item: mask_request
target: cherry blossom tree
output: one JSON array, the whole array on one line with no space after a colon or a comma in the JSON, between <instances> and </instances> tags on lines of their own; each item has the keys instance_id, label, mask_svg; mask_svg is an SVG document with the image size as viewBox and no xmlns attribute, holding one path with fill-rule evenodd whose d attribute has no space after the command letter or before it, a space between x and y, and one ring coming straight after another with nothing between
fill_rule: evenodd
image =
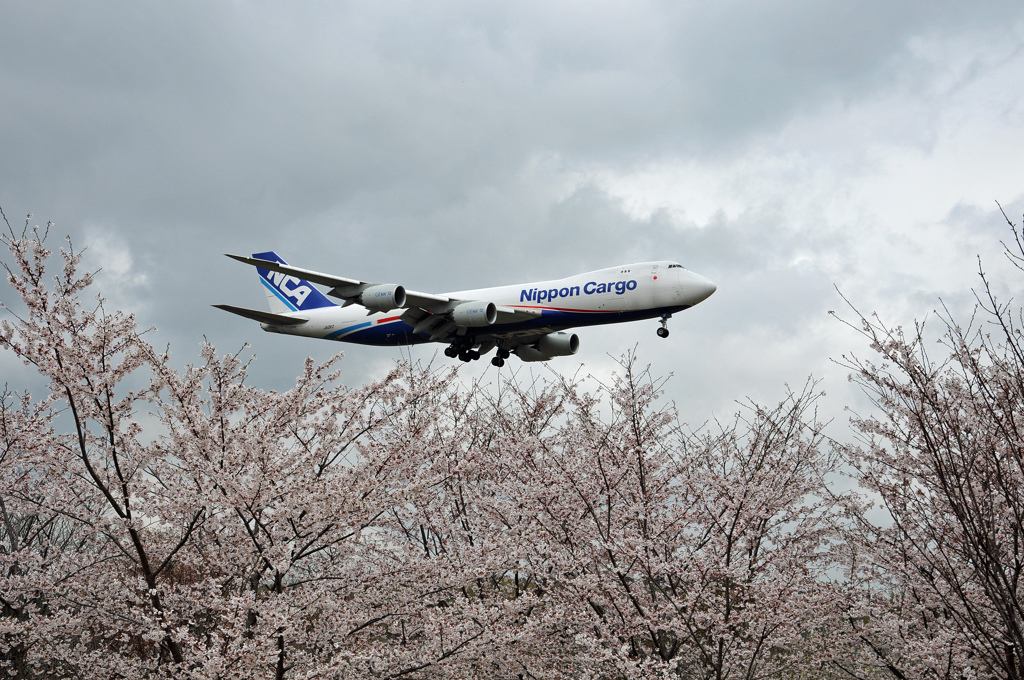
<instances>
[{"instance_id":1,"label":"cherry blossom tree","mask_svg":"<svg viewBox=\"0 0 1024 680\"><path fill-rule=\"evenodd\" d=\"M154 349L132 315L108 308L102 297L85 307L92 276L79 270L83 254L66 245L57 277L47 278L46 230L28 230L3 237L12 261L4 265L19 302L0 327L0 346L34 368L47 384L40 398L19 390L0 393L0 662L19 677L637 678L654 676L716 680L827 675L839 603L857 590L833 582L839 508L850 503L827 488L838 464L814 415L815 393L812 383L771 409L749 403L735 420L691 430L680 425L674 408L659 402L662 386L628 354L610 383L563 377L527 380L506 373L495 387L462 383L455 372L402 364L378 381L347 390L339 385L339 357L320 365L307 360L292 389L274 393L249 384L247 358L202 345L198 362L177 370L168 351Z\"/></svg>"},{"instance_id":2,"label":"cherry blossom tree","mask_svg":"<svg viewBox=\"0 0 1024 680\"><path fill-rule=\"evenodd\" d=\"M855 508L856 534L849 560L852 587L847 614L849 633L860 653L860 666L845 669L859 678L880 668L899 678L1004 678L1015 680L1024 677L1024 494L1024 356L1021 309L998 302L983 271L978 313L963 327L945 310L941 358L934 358L925 348L925 327L918 323L910 333L862 316L859 327L878 356L875 361L846 357L852 376L873 398L879 414L854 421L865 443L845 450L863 489L877 499L885 517L871 516L864 507ZM1018 228L1008 219L1016 240L1005 253L1019 268L1024 262L1024 241Z\"/></svg>"},{"instance_id":3,"label":"cherry blossom tree","mask_svg":"<svg viewBox=\"0 0 1024 680\"><path fill-rule=\"evenodd\" d=\"M430 437L436 459L451 461L444 491L404 519L409 543L481 569L472 598L504 616L491 615L491 677L521 673L524 677L621 678L645 677L740 678L829 673L824 647L838 619L829 574L839 503L824 487L839 461L824 445L820 426L813 417L814 392L811 385L770 410L751 404L744 418L697 434L680 427L672 407L657 407L661 386L627 354L613 382L593 389L574 379L504 383L499 393L465 392L448 399L443 435Z\"/></svg>"},{"instance_id":4,"label":"cherry blossom tree","mask_svg":"<svg viewBox=\"0 0 1024 680\"><path fill-rule=\"evenodd\" d=\"M321 366L308 361L294 388L277 394L247 384L247 364L237 355L221 356L204 344L200 363L176 372L167 353L154 350L130 314L108 309L101 298L89 310L80 303L93 277L78 270L83 255L69 246L60 252L64 267L51 282L46 277L46 231L27 229L19 236L9 228L4 240L14 261L3 266L22 304L0 327L0 345L34 368L49 384L43 399L8 391L2 398L0 466L2 654L8 669L22 676L69 677L403 677L418 672L445 673L472 655L487 623L473 612L473 598L462 597L465 607L453 607L460 576L434 554L424 556L402 545L394 519L406 505L426 506L446 471L434 464L427 449L376 446L367 435L380 429L379 439L414 439L415 432L384 434L401 412L413 410L425 424L452 376L401 365L382 380L349 391L338 387L337 357Z\"/></svg>"},{"instance_id":5,"label":"cherry blossom tree","mask_svg":"<svg viewBox=\"0 0 1024 680\"><path fill-rule=\"evenodd\" d=\"M828 595L828 547L832 539L834 502L823 490L826 477L833 472L837 461L823 449L820 428L807 414L815 399L810 389L791 396L773 410L752 405L747 417L699 434L679 428L673 410L656 407L659 385L628 357L615 381L603 389L612 417L600 418L595 394L566 389L570 425L558 432L544 454L522 461L524 492L536 521L534 553L544 559L544 572L560 575L551 588L589 658L601 660L606 677L645 677L664 673L685 678L752 678L796 673L820 668L818 629L833 621Z\"/></svg>"}]
</instances>

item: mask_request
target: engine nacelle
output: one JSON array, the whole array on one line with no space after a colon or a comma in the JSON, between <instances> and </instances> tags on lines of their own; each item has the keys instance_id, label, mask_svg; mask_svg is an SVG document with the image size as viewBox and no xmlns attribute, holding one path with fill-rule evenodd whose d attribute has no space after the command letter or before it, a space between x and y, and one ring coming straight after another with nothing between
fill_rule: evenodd
<instances>
[{"instance_id":1,"label":"engine nacelle","mask_svg":"<svg viewBox=\"0 0 1024 680\"><path fill-rule=\"evenodd\" d=\"M579 339L577 335L558 332L545 335L532 345L523 345L516 348L515 353L523 362L546 361L557 356L569 356L577 353L579 348Z\"/></svg>"},{"instance_id":2,"label":"engine nacelle","mask_svg":"<svg viewBox=\"0 0 1024 680\"><path fill-rule=\"evenodd\" d=\"M494 324L497 319L497 311L496 306L493 302L471 301L461 303L452 310L452 319L459 327L475 327L488 326Z\"/></svg>"},{"instance_id":3,"label":"engine nacelle","mask_svg":"<svg viewBox=\"0 0 1024 680\"><path fill-rule=\"evenodd\" d=\"M406 307L406 292L403 286L392 284L381 284L368 287L361 293L358 299L359 303L368 309L375 311L386 312L393 309Z\"/></svg>"}]
</instances>

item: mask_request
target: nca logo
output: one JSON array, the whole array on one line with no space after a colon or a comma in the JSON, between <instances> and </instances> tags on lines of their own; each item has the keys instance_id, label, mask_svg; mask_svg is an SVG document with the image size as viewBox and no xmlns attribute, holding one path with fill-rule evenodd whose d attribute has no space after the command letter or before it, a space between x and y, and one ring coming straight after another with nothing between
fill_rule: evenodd
<instances>
[{"instance_id":1,"label":"nca logo","mask_svg":"<svg viewBox=\"0 0 1024 680\"><path fill-rule=\"evenodd\" d=\"M279 272L268 272L266 278L280 291L288 297L296 301L296 306L301 307L304 303L306 299L312 291L310 287L303 285L301 280L295 277Z\"/></svg>"}]
</instances>

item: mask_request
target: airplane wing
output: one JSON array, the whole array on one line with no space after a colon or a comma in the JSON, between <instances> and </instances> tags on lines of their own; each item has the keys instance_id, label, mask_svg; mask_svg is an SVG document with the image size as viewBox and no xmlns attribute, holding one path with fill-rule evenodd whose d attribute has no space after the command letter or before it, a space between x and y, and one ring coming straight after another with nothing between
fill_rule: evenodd
<instances>
[{"instance_id":1,"label":"airplane wing","mask_svg":"<svg viewBox=\"0 0 1024 680\"><path fill-rule=\"evenodd\" d=\"M457 328L457 324L443 313L432 313L423 307L410 307L401 316L402 321L413 327L413 334L429 333L432 341L440 340ZM488 328L496 329L502 325L528 320L540 316L540 310L525 310L503 307L499 307L497 322Z\"/></svg>"},{"instance_id":2,"label":"airplane wing","mask_svg":"<svg viewBox=\"0 0 1024 680\"><path fill-rule=\"evenodd\" d=\"M413 328L413 334L428 333L431 340L438 340L446 337L458 327L450 314L458 305L469 300L406 290L402 287L392 286L391 288L402 288L406 296L401 319ZM345 300L344 306L361 303L361 296L364 292L380 284L326 274L265 259L226 254L230 258L243 263L317 284L330 287L328 295ZM540 310L497 305L494 327L530 320L541 316ZM302 322L293 318L218 305L222 309L265 323L280 325L294 325Z\"/></svg>"},{"instance_id":3,"label":"airplane wing","mask_svg":"<svg viewBox=\"0 0 1024 680\"><path fill-rule=\"evenodd\" d=\"M516 323L533 319L540 317L542 314L541 310L532 308L521 308L502 306L497 306L497 318L496 325Z\"/></svg>"},{"instance_id":4,"label":"airplane wing","mask_svg":"<svg viewBox=\"0 0 1024 680\"><path fill-rule=\"evenodd\" d=\"M229 258L257 267L289 275L332 288L327 295L345 300L347 304L352 304L363 291L377 284L360 280L326 274L273 261L230 254L226 254ZM412 325L431 315L442 315L452 310L455 305L466 300L446 296L406 290L406 312L402 318ZM496 326L529 320L540 316L541 311L533 309L525 309L498 305Z\"/></svg>"},{"instance_id":5,"label":"airplane wing","mask_svg":"<svg viewBox=\"0 0 1024 680\"><path fill-rule=\"evenodd\" d=\"M257 267L307 280L311 282L330 287L328 295L345 300L347 304L352 304L363 291L377 284L344 277L326 274L267 260L230 254L226 254L229 258ZM422 308L432 313L443 313L451 310L451 302L459 302L446 296L406 290L406 306Z\"/></svg>"}]
</instances>

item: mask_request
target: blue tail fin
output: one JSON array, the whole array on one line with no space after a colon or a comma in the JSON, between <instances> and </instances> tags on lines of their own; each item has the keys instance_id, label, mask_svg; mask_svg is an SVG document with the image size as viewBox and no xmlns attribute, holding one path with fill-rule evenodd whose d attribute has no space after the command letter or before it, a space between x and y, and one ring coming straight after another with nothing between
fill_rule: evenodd
<instances>
[{"instance_id":1,"label":"blue tail fin","mask_svg":"<svg viewBox=\"0 0 1024 680\"><path fill-rule=\"evenodd\" d=\"M270 311L276 314L337 306L315 287L307 281L299 278L257 267L257 271L266 290ZM254 258L287 264L282 258L272 251L252 254Z\"/></svg>"}]
</instances>

